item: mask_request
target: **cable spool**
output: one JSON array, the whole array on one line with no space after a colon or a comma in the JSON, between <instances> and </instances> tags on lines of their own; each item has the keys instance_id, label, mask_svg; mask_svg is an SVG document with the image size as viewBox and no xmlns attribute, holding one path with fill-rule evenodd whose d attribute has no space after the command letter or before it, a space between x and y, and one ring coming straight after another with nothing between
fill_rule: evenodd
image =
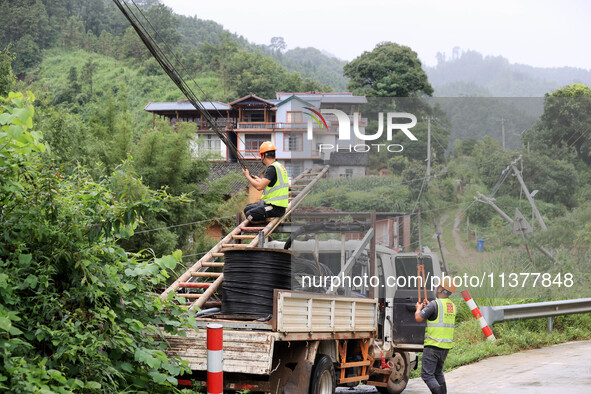
<instances>
[{"instance_id":1,"label":"cable spool","mask_svg":"<svg viewBox=\"0 0 591 394\"><path fill-rule=\"evenodd\" d=\"M285 250L262 248L246 248L244 249L224 249L224 280L222 284L222 314L229 315L268 316L273 314L273 289L291 289L291 253Z\"/></svg>"}]
</instances>

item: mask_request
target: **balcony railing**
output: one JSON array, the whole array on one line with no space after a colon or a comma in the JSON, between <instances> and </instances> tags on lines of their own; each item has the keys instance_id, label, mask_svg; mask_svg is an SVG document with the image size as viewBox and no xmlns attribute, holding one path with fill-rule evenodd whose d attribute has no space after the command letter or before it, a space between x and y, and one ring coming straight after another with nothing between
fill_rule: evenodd
<instances>
[{"instance_id":1,"label":"balcony railing","mask_svg":"<svg viewBox=\"0 0 591 394\"><path fill-rule=\"evenodd\" d=\"M307 129L307 122L287 123L289 122L239 122L237 125L237 129L250 130L288 130L293 129L302 130ZM314 125L315 128L318 128L318 125Z\"/></svg>"},{"instance_id":2,"label":"balcony railing","mask_svg":"<svg viewBox=\"0 0 591 394\"><path fill-rule=\"evenodd\" d=\"M216 121L215 123L218 128L222 130L230 130L235 128L235 122L231 121L223 120L219 120L221 121ZM213 129L209 123L205 121L201 122L202 121L196 121L194 122L197 126L197 130L213 130Z\"/></svg>"}]
</instances>

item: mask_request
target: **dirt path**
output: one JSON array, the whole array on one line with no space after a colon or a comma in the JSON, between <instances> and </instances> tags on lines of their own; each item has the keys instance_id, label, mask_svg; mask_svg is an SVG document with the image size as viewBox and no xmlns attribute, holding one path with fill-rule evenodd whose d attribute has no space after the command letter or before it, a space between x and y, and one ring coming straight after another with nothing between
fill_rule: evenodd
<instances>
[{"instance_id":1,"label":"dirt path","mask_svg":"<svg viewBox=\"0 0 591 394\"><path fill-rule=\"evenodd\" d=\"M441 216L438 225L438 230L442 233L441 237L442 251L445 257L450 273L456 274L471 271L478 262L482 260L490 258L490 253L485 252L483 253L477 252L473 246L465 242L461 236L460 229L462 218L462 213L459 209L447 213ZM453 216L453 222L449 219Z\"/></svg>"},{"instance_id":2,"label":"dirt path","mask_svg":"<svg viewBox=\"0 0 591 394\"><path fill-rule=\"evenodd\" d=\"M450 216L450 214L445 214L440 218L437 231L441 233L443 232L443 229L445 225L445 223ZM449 250L446 248L446 244L442 238L444 236L440 236L442 247L442 253L446 256L450 255L449 254Z\"/></svg>"},{"instance_id":3,"label":"dirt path","mask_svg":"<svg viewBox=\"0 0 591 394\"><path fill-rule=\"evenodd\" d=\"M459 233L459 227L461 218L460 213L461 212L457 212L454 218L454 221L452 230L452 234L455 242L455 246L456 250L460 256L464 258L468 256L468 254L465 249Z\"/></svg>"}]
</instances>

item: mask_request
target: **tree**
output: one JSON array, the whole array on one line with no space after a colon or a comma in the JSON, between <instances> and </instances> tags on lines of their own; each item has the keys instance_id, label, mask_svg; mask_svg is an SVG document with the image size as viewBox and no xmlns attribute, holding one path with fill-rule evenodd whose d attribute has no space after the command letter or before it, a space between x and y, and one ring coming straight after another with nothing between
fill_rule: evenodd
<instances>
[{"instance_id":1,"label":"tree","mask_svg":"<svg viewBox=\"0 0 591 394\"><path fill-rule=\"evenodd\" d=\"M13 67L16 74L20 76L23 76L27 70L37 64L41 59L40 49L38 45L30 34L25 34L17 41L14 47L15 51L15 59L13 63Z\"/></svg>"},{"instance_id":2,"label":"tree","mask_svg":"<svg viewBox=\"0 0 591 394\"><path fill-rule=\"evenodd\" d=\"M161 3L157 3L149 7L145 12L146 17L154 27L156 31L154 35L156 41L172 48L177 46L181 39L180 35L177 30L178 22L177 18L170 8Z\"/></svg>"},{"instance_id":3,"label":"tree","mask_svg":"<svg viewBox=\"0 0 591 394\"><path fill-rule=\"evenodd\" d=\"M591 88L581 84L574 84L557 90L550 94L546 95L544 103L544 112L537 126L525 133L523 139L525 143L530 142L533 149L552 153L553 157L558 159L565 154L575 153L578 158L588 165L591 165Z\"/></svg>"},{"instance_id":4,"label":"tree","mask_svg":"<svg viewBox=\"0 0 591 394\"><path fill-rule=\"evenodd\" d=\"M181 327L194 327L194 320L182 318L183 310L169 301L152 296L165 282L181 257L180 253L156 259L147 254L129 254L118 245L118 239L129 237L137 226L141 216L162 209L163 203L175 201L162 192L154 192L145 187L127 162L109 177L97 183L81 168L68 177L52 164L52 159L41 142L42 135L33 129L32 98L11 92L7 99L1 99L0 114L0 207L0 331L0 390L4 392L120 392L124 391L171 392L177 384L176 376L190 370L178 359L170 358L163 352L165 344L157 340L163 330L178 334Z\"/></svg>"},{"instance_id":5,"label":"tree","mask_svg":"<svg viewBox=\"0 0 591 394\"><path fill-rule=\"evenodd\" d=\"M106 56L116 57L116 49L120 46L116 43L121 39L119 37L115 37L110 33L104 30L103 30L100 35L96 45L97 52Z\"/></svg>"},{"instance_id":6,"label":"tree","mask_svg":"<svg viewBox=\"0 0 591 394\"><path fill-rule=\"evenodd\" d=\"M81 78L84 83L88 86L89 90L89 95L92 96L93 92L93 77L96 70L96 65L90 57L87 62L85 64L82 69L82 74Z\"/></svg>"},{"instance_id":7,"label":"tree","mask_svg":"<svg viewBox=\"0 0 591 394\"><path fill-rule=\"evenodd\" d=\"M120 51L124 58L133 58L142 61L150 57L150 53L145 46L135 31L132 27L128 27L125 32L122 38Z\"/></svg>"},{"instance_id":8,"label":"tree","mask_svg":"<svg viewBox=\"0 0 591 394\"><path fill-rule=\"evenodd\" d=\"M16 83L16 78L12 71L11 64L13 57L10 53L8 47L4 51L0 51L0 96L5 96L9 91L13 90Z\"/></svg>"},{"instance_id":9,"label":"tree","mask_svg":"<svg viewBox=\"0 0 591 394\"><path fill-rule=\"evenodd\" d=\"M532 152L524 156L523 169L523 177L527 182L530 191L536 190L540 191L536 198L553 204L560 203L571 209L576 205L575 197L575 193L578 188L580 175L577 172L573 164L565 160L551 158L542 152Z\"/></svg>"},{"instance_id":10,"label":"tree","mask_svg":"<svg viewBox=\"0 0 591 394\"><path fill-rule=\"evenodd\" d=\"M287 48L287 45L283 37L271 37L271 42L269 47L272 51L281 52Z\"/></svg>"},{"instance_id":11,"label":"tree","mask_svg":"<svg viewBox=\"0 0 591 394\"><path fill-rule=\"evenodd\" d=\"M71 16L67 21L62 31L61 36L61 41L62 45L72 48L82 48L85 42L86 36L83 23L81 19L75 16Z\"/></svg>"},{"instance_id":12,"label":"tree","mask_svg":"<svg viewBox=\"0 0 591 394\"><path fill-rule=\"evenodd\" d=\"M344 75L351 79L348 88L356 93L376 97L414 97L424 95L432 96L433 90L415 52L408 47L389 42L385 42L377 45L372 52L366 52L344 66Z\"/></svg>"}]
</instances>

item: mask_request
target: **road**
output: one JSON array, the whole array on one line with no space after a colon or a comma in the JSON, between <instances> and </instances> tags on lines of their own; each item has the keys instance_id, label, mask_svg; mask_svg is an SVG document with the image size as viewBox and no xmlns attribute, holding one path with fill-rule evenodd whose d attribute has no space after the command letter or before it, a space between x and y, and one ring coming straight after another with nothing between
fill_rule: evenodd
<instances>
[{"instance_id":1,"label":"road","mask_svg":"<svg viewBox=\"0 0 591 394\"><path fill-rule=\"evenodd\" d=\"M539 349L531 350L505 356L492 357L476 363L458 368L446 374L448 390L449 394L479 393L534 393L538 394L555 393L567 393L571 394L591 392L591 341L581 341L561 344ZM404 394L425 394L430 392L421 379L417 378L410 381ZM352 390L341 388L337 389L337 393L361 393L376 392L375 388L365 388L361 386Z\"/></svg>"}]
</instances>

